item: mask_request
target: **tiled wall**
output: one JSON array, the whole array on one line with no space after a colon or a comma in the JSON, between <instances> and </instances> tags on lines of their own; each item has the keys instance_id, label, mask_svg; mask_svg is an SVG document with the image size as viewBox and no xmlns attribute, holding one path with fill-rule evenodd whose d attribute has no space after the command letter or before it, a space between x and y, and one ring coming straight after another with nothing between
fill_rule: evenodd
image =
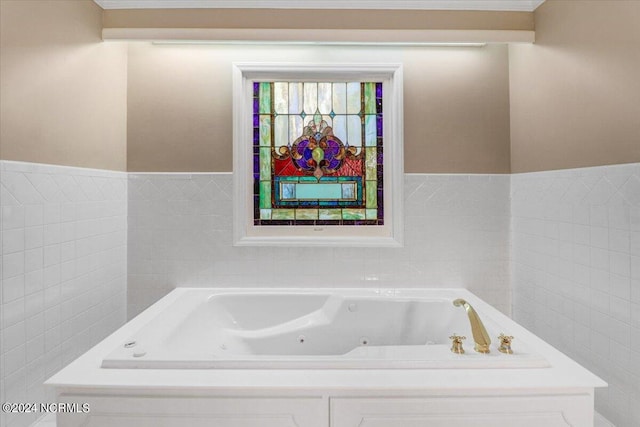
<instances>
[{"instance_id":1,"label":"tiled wall","mask_svg":"<svg viewBox=\"0 0 640 427\"><path fill-rule=\"evenodd\" d=\"M632 164L512 175L512 253L513 313L516 320L607 381L610 388L596 391L596 409L618 427L640 426L640 304L640 164Z\"/></svg>"},{"instance_id":2,"label":"tiled wall","mask_svg":"<svg viewBox=\"0 0 640 427\"><path fill-rule=\"evenodd\" d=\"M47 402L48 393L42 384L44 380L101 340L126 320L126 286L127 182L126 173L3 161L0 165L0 190L2 245L0 300L2 311L0 318L1 365L0 389L2 402ZM0 425L9 427L30 425L37 415L3 415Z\"/></svg>"},{"instance_id":3,"label":"tiled wall","mask_svg":"<svg viewBox=\"0 0 640 427\"><path fill-rule=\"evenodd\" d=\"M232 247L232 174L145 174L131 173L129 178L129 209L128 314L131 318L176 286L222 286L289 287L302 286L335 287L356 286L381 287L466 287L505 312L509 312L509 175L405 175L405 247L384 249L358 248L266 248Z\"/></svg>"}]
</instances>

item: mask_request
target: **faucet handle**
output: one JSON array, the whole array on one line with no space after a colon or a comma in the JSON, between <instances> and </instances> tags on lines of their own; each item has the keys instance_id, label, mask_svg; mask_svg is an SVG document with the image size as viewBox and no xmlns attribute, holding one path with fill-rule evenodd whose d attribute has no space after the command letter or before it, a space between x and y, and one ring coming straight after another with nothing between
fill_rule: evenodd
<instances>
[{"instance_id":1,"label":"faucet handle","mask_svg":"<svg viewBox=\"0 0 640 427\"><path fill-rule=\"evenodd\" d=\"M498 349L501 352L507 354L513 354L513 350L511 348L511 343L514 338L513 336L507 336L503 334L505 333L501 333L498 338L500 341L500 345Z\"/></svg>"},{"instance_id":2,"label":"faucet handle","mask_svg":"<svg viewBox=\"0 0 640 427\"><path fill-rule=\"evenodd\" d=\"M460 354L464 354L465 352L462 345L462 341L466 339L466 337L464 336L460 336L454 333L453 335L449 337L452 341L452 345L451 350L453 353Z\"/></svg>"}]
</instances>

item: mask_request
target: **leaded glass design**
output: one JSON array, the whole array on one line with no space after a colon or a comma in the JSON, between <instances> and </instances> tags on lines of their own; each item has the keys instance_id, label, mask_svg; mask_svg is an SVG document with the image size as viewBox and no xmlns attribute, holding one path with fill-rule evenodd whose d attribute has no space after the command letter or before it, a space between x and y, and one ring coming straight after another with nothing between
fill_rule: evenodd
<instances>
[{"instance_id":1,"label":"leaded glass design","mask_svg":"<svg viewBox=\"0 0 640 427\"><path fill-rule=\"evenodd\" d=\"M382 82L253 82L254 213L254 225L384 225L383 195L383 135Z\"/></svg>"}]
</instances>

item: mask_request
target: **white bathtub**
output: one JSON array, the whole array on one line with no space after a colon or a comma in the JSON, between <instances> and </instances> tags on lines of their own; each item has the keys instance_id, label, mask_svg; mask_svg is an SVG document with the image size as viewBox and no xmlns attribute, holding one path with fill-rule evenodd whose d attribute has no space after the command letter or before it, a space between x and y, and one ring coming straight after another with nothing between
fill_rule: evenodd
<instances>
[{"instance_id":1,"label":"white bathtub","mask_svg":"<svg viewBox=\"0 0 640 427\"><path fill-rule=\"evenodd\" d=\"M515 425L522 427L593 427L594 388L607 385L600 379L466 290L452 289L399 289L393 290L347 289L312 290L202 289L176 289L45 382L54 388L58 402L79 407L90 405L90 413L58 413L58 427L150 427L160 425L167 427L239 427L351 427L356 425L405 427L423 425L442 427L469 425L480 427ZM464 298L477 310L493 342L488 355L475 352L467 313L452 303L455 298ZM455 333L466 336L464 355L451 353L449 336ZM515 336L512 355L497 351L499 333Z\"/></svg>"},{"instance_id":2,"label":"white bathtub","mask_svg":"<svg viewBox=\"0 0 640 427\"><path fill-rule=\"evenodd\" d=\"M487 312L480 315L494 343L491 353L481 354L473 351L473 339L467 314L462 308L454 307L452 301L462 295L459 291L441 291L427 295L395 296L369 290L294 291L286 290L213 291L206 289L179 289L180 297L143 327L129 336L102 361L102 368L164 368L171 369L238 368L497 368L511 367L536 368L550 366L544 358L530 349L525 337L518 336L514 343L514 354L507 355L497 351L499 333L511 334L510 325L497 323ZM462 355L452 353L450 336L454 333L465 336L467 352Z\"/></svg>"}]
</instances>

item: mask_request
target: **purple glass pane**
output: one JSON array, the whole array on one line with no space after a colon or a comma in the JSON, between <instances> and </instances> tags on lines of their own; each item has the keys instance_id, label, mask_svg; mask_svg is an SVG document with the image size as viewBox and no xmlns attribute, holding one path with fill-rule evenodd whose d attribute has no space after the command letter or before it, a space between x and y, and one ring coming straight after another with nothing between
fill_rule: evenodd
<instances>
[{"instance_id":1,"label":"purple glass pane","mask_svg":"<svg viewBox=\"0 0 640 427\"><path fill-rule=\"evenodd\" d=\"M337 168L340 165L341 161L334 158L332 158L329 162L328 168L333 169Z\"/></svg>"},{"instance_id":2,"label":"purple glass pane","mask_svg":"<svg viewBox=\"0 0 640 427\"><path fill-rule=\"evenodd\" d=\"M327 148L325 151L326 155L334 156L338 154L340 150L340 144L336 141L332 139L327 139Z\"/></svg>"}]
</instances>

